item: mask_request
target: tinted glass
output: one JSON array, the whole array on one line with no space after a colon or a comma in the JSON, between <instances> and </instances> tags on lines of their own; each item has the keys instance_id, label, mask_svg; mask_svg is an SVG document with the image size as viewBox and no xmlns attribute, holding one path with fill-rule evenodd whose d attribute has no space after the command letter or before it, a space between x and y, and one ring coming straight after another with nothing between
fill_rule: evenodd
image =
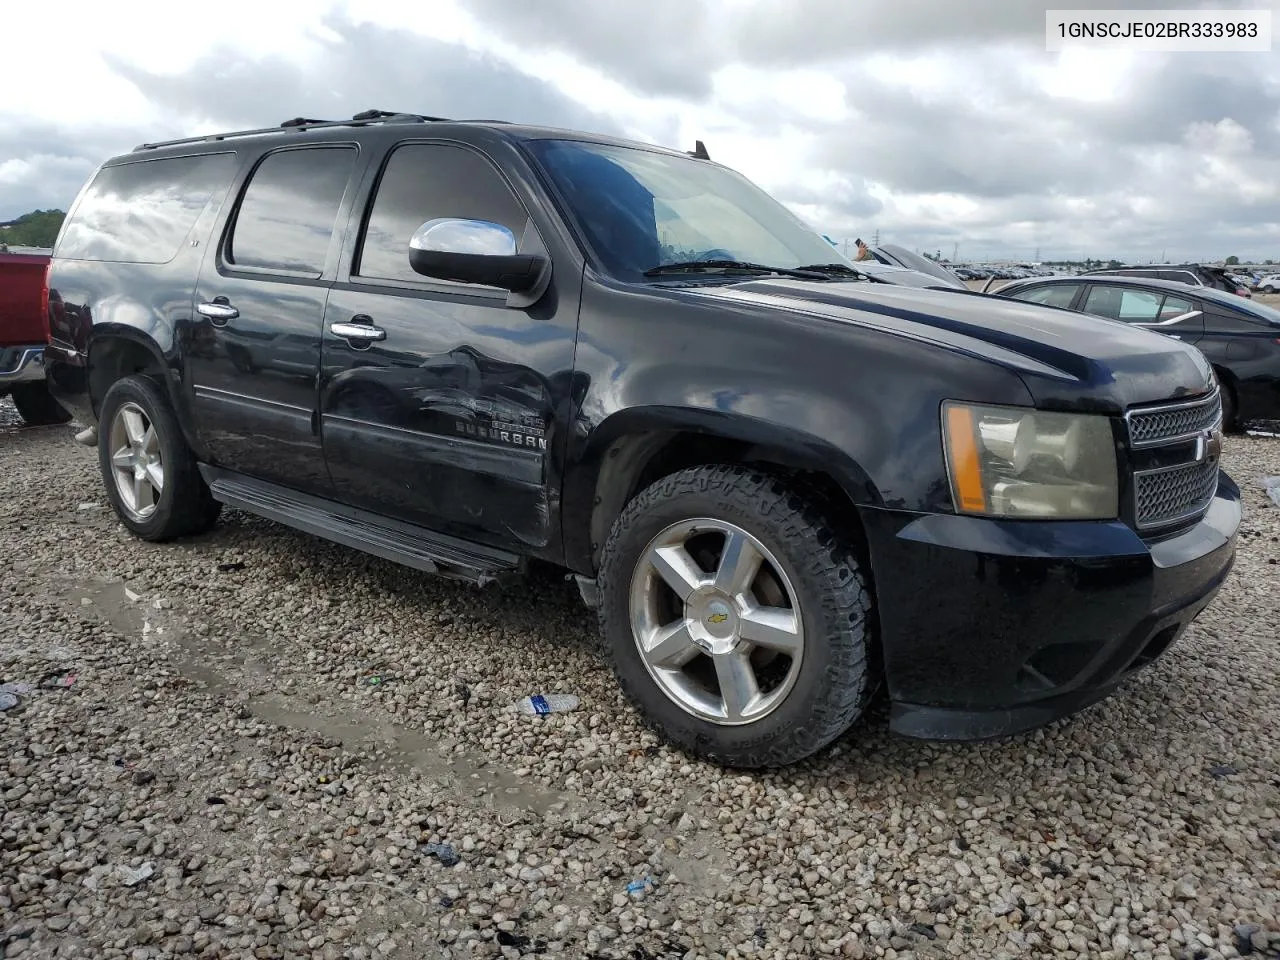
<instances>
[{"instance_id":1,"label":"tinted glass","mask_svg":"<svg viewBox=\"0 0 1280 960\"><path fill-rule=\"evenodd\" d=\"M1192 311L1194 307L1190 301L1172 296L1165 296L1160 312L1159 319L1163 321L1172 319Z\"/></svg>"},{"instance_id":2,"label":"tinted glass","mask_svg":"<svg viewBox=\"0 0 1280 960\"><path fill-rule=\"evenodd\" d=\"M1055 284L1012 293L1012 298L1058 307L1069 308L1079 289L1080 284Z\"/></svg>"},{"instance_id":3,"label":"tinted glass","mask_svg":"<svg viewBox=\"0 0 1280 960\"><path fill-rule=\"evenodd\" d=\"M1198 285L1199 281L1191 272L1182 270L1167 270L1165 271L1157 271L1154 276L1158 279L1192 285Z\"/></svg>"},{"instance_id":4,"label":"tinted glass","mask_svg":"<svg viewBox=\"0 0 1280 960\"><path fill-rule=\"evenodd\" d=\"M638 280L653 266L699 258L723 258L784 267L849 262L834 246L769 195L733 170L683 155L583 141L538 140L528 146L567 202L571 217L605 269L623 279Z\"/></svg>"},{"instance_id":5,"label":"tinted glass","mask_svg":"<svg viewBox=\"0 0 1280 960\"><path fill-rule=\"evenodd\" d=\"M528 217L526 211L488 159L465 147L435 144L406 144L393 150L380 180L364 233L356 274L371 278L423 282L429 279L413 271L408 260L409 241L416 230L428 220L445 217L485 220L504 225L520 239Z\"/></svg>"},{"instance_id":6,"label":"tinted glass","mask_svg":"<svg viewBox=\"0 0 1280 960\"><path fill-rule=\"evenodd\" d=\"M228 187L236 166L236 156L226 153L126 163L101 169L89 187L65 229L55 255L70 259L141 263L166 263L176 255L208 201Z\"/></svg>"},{"instance_id":7,"label":"tinted glass","mask_svg":"<svg viewBox=\"0 0 1280 960\"><path fill-rule=\"evenodd\" d=\"M353 148L335 147L319 149L288 150L268 155L253 174L238 211L227 253L228 261L238 266L317 276L321 274L335 226L336 215L358 154Z\"/></svg>"},{"instance_id":8,"label":"tinted glass","mask_svg":"<svg viewBox=\"0 0 1280 960\"><path fill-rule=\"evenodd\" d=\"M1084 312L1132 323L1153 323L1159 316L1162 295L1140 290L1102 285L1094 285L1088 294L1084 306Z\"/></svg>"}]
</instances>

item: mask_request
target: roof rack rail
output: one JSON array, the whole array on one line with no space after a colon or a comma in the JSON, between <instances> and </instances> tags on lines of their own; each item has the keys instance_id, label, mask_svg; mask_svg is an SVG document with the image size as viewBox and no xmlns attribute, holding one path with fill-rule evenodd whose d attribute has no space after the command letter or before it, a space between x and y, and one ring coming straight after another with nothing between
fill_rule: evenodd
<instances>
[{"instance_id":1,"label":"roof rack rail","mask_svg":"<svg viewBox=\"0 0 1280 960\"><path fill-rule=\"evenodd\" d=\"M411 113L377 110L368 110L357 114L348 120L321 120L297 117L284 121L278 126L227 132L146 143L136 146L133 152L171 146L218 141L236 138L291 131L303 131L316 128L327 128L349 126L360 126L384 123L408 123L447 122L447 118L429 116Z\"/></svg>"}]
</instances>

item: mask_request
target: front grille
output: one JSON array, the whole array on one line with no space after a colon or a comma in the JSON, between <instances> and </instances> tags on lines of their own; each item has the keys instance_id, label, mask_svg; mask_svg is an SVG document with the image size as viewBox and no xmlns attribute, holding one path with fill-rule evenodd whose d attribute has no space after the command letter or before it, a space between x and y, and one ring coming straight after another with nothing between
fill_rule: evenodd
<instances>
[{"instance_id":1,"label":"front grille","mask_svg":"<svg viewBox=\"0 0 1280 960\"><path fill-rule=\"evenodd\" d=\"M1140 529L1162 526L1195 517L1208 508L1217 489L1219 468L1216 458L1203 461L1135 475L1136 521Z\"/></svg>"},{"instance_id":2,"label":"front grille","mask_svg":"<svg viewBox=\"0 0 1280 960\"><path fill-rule=\"evenodd\" d=\"M1130 439L1133 446L1142 447L1188 438L1214 427L1221 418L1221 397L1216 388L1213 393L1202 399L1186 403L1131 411L1127 417Z\"/></svg>"},{"instance_id":3,"label":"front grille","mask_svg":"<svg viewBox=\"0 0 1280 960\"><path fill-rule=\"evenodd\" d=\"M1133 473L1133 523L1140 532L1154 531L1198 520L1209 507L1217 490L1221 441L1221 395L1216 387L1211 394L1193 400L1135 409L1126 414Z\"/></svg>"}]
</instances>

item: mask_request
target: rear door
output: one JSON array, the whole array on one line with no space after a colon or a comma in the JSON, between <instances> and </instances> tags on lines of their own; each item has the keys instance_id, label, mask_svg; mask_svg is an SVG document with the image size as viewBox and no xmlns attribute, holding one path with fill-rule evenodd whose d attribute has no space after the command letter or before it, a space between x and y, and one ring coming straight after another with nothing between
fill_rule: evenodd
<instances>
[{"instance_id":1,"label":"rear door","mask_svg":"<svg viewBox=\"0 0 1280 960\"><path fill-rule=\"evenodd\" d=\"M1146 328L1191 343L1197 342L1203 334L1203 311L1191 295L1183 296L1160 289L1118 284L1091 283L1079 307L1083 312Z\"/></svg>"},{"instance_id":2,"label":"rear door","mask_svg":"<svg viewBox=\"0 0 1280 960\"><path fill-rule=\"evenodd\" d=\"M408 257L410 236L426 221L449 216L495 222L513 231L522 253L542 243L528 211L497 166L480 151L459 143L405 141L393 147L353 222L353 239L326 308L320 418L327 462L339 497L366 509L462 538L518 550L546 548L557 528L558 481L568 409L564 396L573 368L577 320L576 296L564 296L581 277L561 277L534 308L508 307L505 290L429 279L412 271Z\"/></svg>"},{"instance_id":3,"label":"rear door","mask_svg":"<svg viewBox=\"0 0 1280 960\"><path fill-rule=\"evenodd\" d=\"M218 246L207 254L198 282L187 356L188 384L200 438L220 466L310 492L325 493L331 489L318 433L317 392L324 310L341 246L338 225L355 183L359 154L354 144L325 144L271 150L254 164L235 204L217 228Z\"/></svg>"}]
</instances>

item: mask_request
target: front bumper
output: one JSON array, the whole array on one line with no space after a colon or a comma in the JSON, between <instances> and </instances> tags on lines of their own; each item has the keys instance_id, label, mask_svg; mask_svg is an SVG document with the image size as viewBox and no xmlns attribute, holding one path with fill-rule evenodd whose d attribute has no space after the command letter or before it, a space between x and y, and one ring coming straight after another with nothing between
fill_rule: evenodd
<instances>
[{"instance_id":1,"label":"front bumper","mask_svg":"<svg viewBox=\"0 0 1280 960\"><path fill-rule=\"evenodd\" d=\"M1145 541L1123 522L1006 521L955 515L921 515L874 509L862 512L871 552L886 683L892 701L890 728L901 735L932 740L980 740L1024 732L1077 711L1109 695L1124 679L1159 658L1215 596L1232 567L1241 510L1238 486L1223 472L1216 497L1200 523L1158 543Z\"/></svg>"},{"instance_id":2,"label":"front bumper","mask_svg":"<svg viewBox=\"0 0 1280 960\"><path fill-rule=\"evenodd\" d=\"M46 376L44 364L44 345L18 345L12 346L0 347L0 390L6 389L14 384L43 381Z\"/></svg>"}]
</instances>

